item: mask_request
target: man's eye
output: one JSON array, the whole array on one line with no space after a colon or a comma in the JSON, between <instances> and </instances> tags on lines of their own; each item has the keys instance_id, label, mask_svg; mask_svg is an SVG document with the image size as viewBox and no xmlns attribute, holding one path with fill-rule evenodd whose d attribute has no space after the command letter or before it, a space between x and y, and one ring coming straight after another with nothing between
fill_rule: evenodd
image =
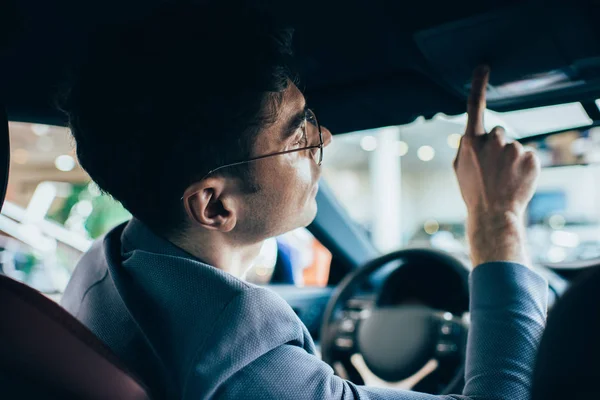
<instances>
[{"instance_id":1,"label":"man's eye","mask_svg":"<svg viewBox=\"0 0 600 400\"><path fill-rule=\"evenodd\" d=\"M300 136L299 140L294 143L294 145L306 145L307 141L306 126L306 120L299 128L301 136Z\"/></svg>"}]
</instances>

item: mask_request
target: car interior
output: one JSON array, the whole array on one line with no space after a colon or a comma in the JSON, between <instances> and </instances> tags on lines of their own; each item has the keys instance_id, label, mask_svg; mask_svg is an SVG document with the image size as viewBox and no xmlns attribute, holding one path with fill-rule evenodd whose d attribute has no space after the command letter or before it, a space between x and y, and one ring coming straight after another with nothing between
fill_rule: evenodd
<instances>
[{"instance_id":1,"label":"car interior","mask_svg":"<svg viewBox=\"0 0 600 400\"><path fill-rule=\"evenodd\" d=\"M286 300L312 334L322 357L339 375L355 383L403 388L436 394L459 393L464 385L464 359L469 320L469 259L464 237L464 212L458 192L452 198L439 188L450 186L451 163L466 121L465 107L472 69L483 62L491 66L485 129L502 124L511 138L537 150L543 165L541 185L528 210L528 237L533 268L549 281L549 317L535 369L533 399L595 398L600 392L599 346L594 336L599 326L600 232L600 58L600 5L594 0L468 1L434 3L375 1L320 2L308 0L300 6L286 2L261 2L275 15L295 27L294 46L304 94L321 121L335 135L317 195L318 215L308 230L272 240L258 266L243 278L269 287ZM111 227L129 217L125 211L100 217L102 227L92 233L89 218L102 197L70 154L66 118L56 106L56 99L86 49L86 40L99 29L140 19L168 1L110 0L99 2L8 0L0 6L0 195L4 204L0 217L0 318L0 391L2 398L38 398L135 399L160 398L85 327L57 304L78 258ZM20 265L69 264L48 286L37 286ZM59 197L71 206L59 226L60 211L47 218ZM53 173L39 171L44 153L49 160ZM60 194L66 181L80 200ZM390 224L391 219L415 227L409 232ZM34 248L37 258L31 262L23 248ZM373 216L364 210L378 207L387 212ZM302 259L307 248L313 249L310 261ZM67 254L56 257L57 247ZM49 145L47 137L60 138Z\"/></svg>"}]
</instances>

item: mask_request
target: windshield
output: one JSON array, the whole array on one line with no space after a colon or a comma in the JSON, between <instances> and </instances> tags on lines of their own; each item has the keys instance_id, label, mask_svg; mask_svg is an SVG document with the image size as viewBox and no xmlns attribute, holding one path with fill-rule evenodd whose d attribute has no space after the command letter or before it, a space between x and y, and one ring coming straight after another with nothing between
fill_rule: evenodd
<instances>
[{"instance_id":1,"label":"windshield","mask_svg":"<svg viewBox=\"0 0 600 400\"><path fill-rule=\"evenodd\" d=\"M453 170L452 165L467 118L463 115L455 117L438 116L428 121L420 119L409 125L337 135L326 151L324 159L324 177L353 220L365 231L375 246L383 252L405 247L431 247L451 252L465 259L469 258L464 228L466 211ZM535 263L564 267L600 257L600 167L592 165L542 169L537 191L528 209L527 220L527 231L530 253ZM579 103L508 113L486 112L485 120L488 130L497 125L506 126L510 137L525 137L539 132L535 120L540 119L547 131L585 125L591 122L581 111ZM546 119L548 112L565 118Z\"/></svg>"}]
</instances>

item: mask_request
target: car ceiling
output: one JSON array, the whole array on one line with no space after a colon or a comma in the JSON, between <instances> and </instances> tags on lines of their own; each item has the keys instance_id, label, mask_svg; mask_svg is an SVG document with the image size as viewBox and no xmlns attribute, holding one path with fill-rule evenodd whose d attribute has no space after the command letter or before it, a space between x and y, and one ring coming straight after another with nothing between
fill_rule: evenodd
<instances>
[{"instance_id":1,"label":"car ceiling","mask_svg":"<svg viewBox=\"0 0 600 400\"><path fill-rule=\"evenodd\" d=\"M337 133L408 123L421 114L428 118L439 112L451 115L463 112L471 69L483 61L492 67L491 85L498 85L531 75L559 69L566 70L581 84L563 90L487 103L489 108L502 111L581 100L592 119L599 120L600 116L593 102L600 94L600 5L598 1L499 1L410 2L370 0L284 2L285 1L260 2L270 8L277 17L290 21L296 29L294 42L304 89L309 103L317 112L322 123ZM65 81L66 71L76 64L85 47L87 36L108 23L126 23L141 17L166 1L148 0L105 0L100 2L67 0L42 1L38 0L4 0L3 5L10 8L0 13L0 94L12 120L64 125L64 118L54 105L55 94Z\"/></svg>"}]
</instances>

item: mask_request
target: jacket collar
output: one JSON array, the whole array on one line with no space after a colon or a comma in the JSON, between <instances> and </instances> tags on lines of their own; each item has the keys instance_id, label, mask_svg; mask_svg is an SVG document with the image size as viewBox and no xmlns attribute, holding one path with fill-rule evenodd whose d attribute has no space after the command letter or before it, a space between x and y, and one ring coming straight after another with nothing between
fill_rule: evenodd
<instances>
[{"instance_id":1,"label":"jacket collar","mask_svg":"<svg viewBox=\"0 0 600 400\"><path fill-rule=\"evenodd\" d=\"M196 257L182 249L166 239L154 233L148 226L138 219L134 218L128 222L124 228L121 236L122 250L124 254L137 250L164 255L178 257L196 261L200 261Z\"/></svg>"}]
</instances>

